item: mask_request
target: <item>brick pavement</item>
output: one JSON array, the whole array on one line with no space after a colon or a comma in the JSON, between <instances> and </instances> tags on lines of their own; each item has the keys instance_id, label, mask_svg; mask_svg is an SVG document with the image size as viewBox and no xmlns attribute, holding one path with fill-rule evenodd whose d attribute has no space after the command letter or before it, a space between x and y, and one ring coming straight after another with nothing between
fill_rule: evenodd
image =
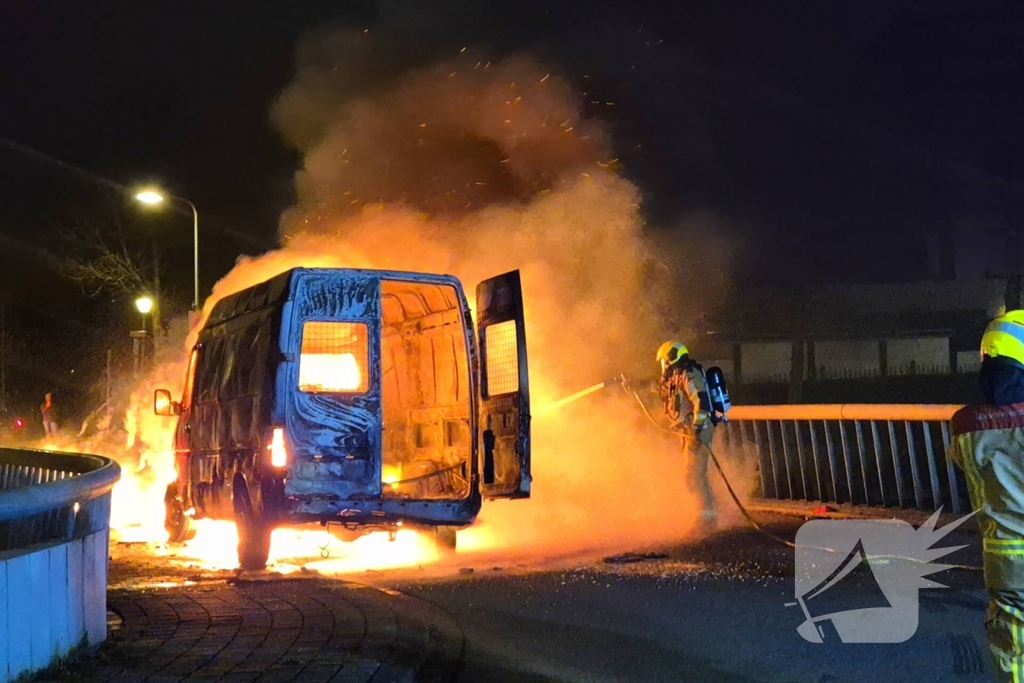
<instances>
[{"instance_id":1,"label":"brick pavement","mask_svg":"<svg viewBox=\"0 0 1024 683\"><path fill-rule=\"evenodd\" d=\"M169 683L183 680L276 683L371 683L452 681L461 664L465 638L459 625L447 612L420 598L343 581L314 578L280 578L250 581L226 581L168 588L114 589L108 595L108 607L123 619L123 626L115 631L99 652L70 666L62 675L65 680L119 683L142 681Z\"/></svg>"}]
</instances>

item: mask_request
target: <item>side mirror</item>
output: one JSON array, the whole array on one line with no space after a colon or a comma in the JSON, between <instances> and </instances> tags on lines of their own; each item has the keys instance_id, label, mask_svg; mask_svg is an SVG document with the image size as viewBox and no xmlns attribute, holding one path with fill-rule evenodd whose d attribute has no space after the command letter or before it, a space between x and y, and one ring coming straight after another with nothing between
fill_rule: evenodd
<instances>
[{"instance_id":1,"label":"side mirror","mask_svg":"<svg viewBox=\"0 0 1024 683\"><path fill-rule=\"evenodd\" d=\"M180 414L180 405L176 402L172 400L170 392L165 389L157 389L154 393L154 413L158 416L168 417Z\"/></svg>"}]
</instances>

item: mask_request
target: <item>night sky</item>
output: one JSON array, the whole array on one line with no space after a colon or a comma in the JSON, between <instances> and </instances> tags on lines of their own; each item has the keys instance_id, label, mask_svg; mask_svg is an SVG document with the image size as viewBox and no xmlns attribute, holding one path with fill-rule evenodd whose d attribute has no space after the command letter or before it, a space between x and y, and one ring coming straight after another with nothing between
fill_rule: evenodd
<instances>
[{"instance_id":1,"label":"night sky","mask_svg":"<svg viewBox=\"0 0 1024 683\"><path fill-rule=\"evenodd\" d=\"M725 219L737 244L737 278L755 282L896 281L923 275L925 235L975 230L1001 231L1018 224L1024 166L1024 6L1020 2L867 0L852 2L662 2L367 3L49 2L3 2L0 20L0 298L7 303L10 333L44 360L21 380L27 393L44 383L81 391L79 377L96 375L103 349L132 325L129 298L83 296L50 269L51 256L66 248L59 233L70 218L120 212L132 240L155 239L162 251L169 309L184 310L191 297L191 234L188 214L146 215L135 210L118 187L152 179L200 206L205 291L242 252L255 253L274 244L278 215L292 203L292 176L299 158L281 143L268 118L269 107L293 75L295 43L311 30L335 23L392 33L404 47L399 66L420 66L470 45L497 55L524 50L549 61L574 80L587 113L610 124L625 172L641 186L653 229L686 235L686 215L703 210Z\"/></svg>"}]
</instances>

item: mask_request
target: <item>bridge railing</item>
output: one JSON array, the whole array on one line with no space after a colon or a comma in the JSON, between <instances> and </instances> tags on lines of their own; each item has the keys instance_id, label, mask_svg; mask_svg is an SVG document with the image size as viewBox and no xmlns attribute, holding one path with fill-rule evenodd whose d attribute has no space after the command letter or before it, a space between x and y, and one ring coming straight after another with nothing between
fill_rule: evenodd
<instances>
[{"instance_id":1,"label":"bridge railing","mask_svg":"<svg viewBox=\"0 0 1024 683\"><path fill-rule=\"evenodd\" d=\"M102 642L106 636L106 586L111 492L121 473L118 464L110 459L89 455L0 448L0 681L10 681L28 673L45 669L77 646Z\"/></svg>"},{"instance_id":2,"label":"bridge railing","mask_svg":"<svg viewBox=\"0 0 1024 683\"><path fill-rule=\"evenodd\" d=\"M932 510L943 506L945 510L957 513L970 508L963 474L944 456L950 441L950 418L961 406L953 405L800 405L736 406L729 413L730 422L719 426L719 443L727 449L756 446L761 492L764 498L831 502Z\"/></svg>"}]
</instances>

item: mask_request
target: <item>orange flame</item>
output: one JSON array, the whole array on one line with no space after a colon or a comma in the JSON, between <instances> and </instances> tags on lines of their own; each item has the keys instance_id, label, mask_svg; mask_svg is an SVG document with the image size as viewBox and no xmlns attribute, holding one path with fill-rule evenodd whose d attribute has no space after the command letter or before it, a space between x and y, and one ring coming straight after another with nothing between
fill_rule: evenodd
<instances>
[{"instance_id":1,"label":"orange flame","mask_svg":"<svg viewBox=\"0 0 1024 683\"><path fill-rule=\"evenodd\" d=\"M362 375L354 354L350 353L334 354L311 354L303 353L300 358L299 386L306 391L321 391L325 392L336 391L346 392L359 390L362 386Z\"/></svg>"},{"instance_id":2,"label":"orange flame","mask_svg":"<svg viewBox=\"0 0 1024 683\"><path fill-rule=\"evenodd\" d=\"M656 374L651 358L659 341L684 331L666 329L665 310L696 318L712 293L703 279L686 296L660 300L652 287L651 265L669 271L644 235L639 190L599 161L610 156L607 132L595 121L582 119L572 85L531 61L513 58L488 69L461 69L457 79L445 63L398 78L393 91L349 103L320 98L329 71L297 79L275 106L275 119L305 156L296 180L298 203L281 217L282 248L254 258L245 256L214 288L203 309L204 322L217 300L295 267L371 268L456 274L468 287L498 273L519 268L523 278L532 399L538 408L614 374ZM695 521L679 446L648 426L630 397L610 390L535 419L533 425L533 498L528 501L485 503L478 524L459 532L460 552L553 553L607 546L634 546L681 538ZM114 524L122 533L152 540L166 539L162 527L164 487L173 479L173 421L152 416L152 388L180 389L194 336L183 347L173 348L138 386L124 420L128 439L84 440L68 448L109 454L124 463L126 476L115 492ZM392 544L376 533L346 546L345 567L417 563L435 557L419 537L403 531ZM233 526L201 522L196 540L180 551L235 566ZM357 352L355 375L351 360L314 361L306 376L313 384L352 387L368 379ZM271 557L308 553L316 538L303 532L274 531ZM432 130L464 131L447 138L485 141L473 155L461 144L447 155L445 138L427 139ZM525 92L513 127L506 125L507 83L515 80ZM509 330L498 330L491 342L514 342ZM311 103L323 103L330 109L307 117ZM442 125L419 128L425 113ZM704 249L689 265L705 263L708 255ZM514 373L503 378L513 387Z\"/></svg>"}]
</instances>

